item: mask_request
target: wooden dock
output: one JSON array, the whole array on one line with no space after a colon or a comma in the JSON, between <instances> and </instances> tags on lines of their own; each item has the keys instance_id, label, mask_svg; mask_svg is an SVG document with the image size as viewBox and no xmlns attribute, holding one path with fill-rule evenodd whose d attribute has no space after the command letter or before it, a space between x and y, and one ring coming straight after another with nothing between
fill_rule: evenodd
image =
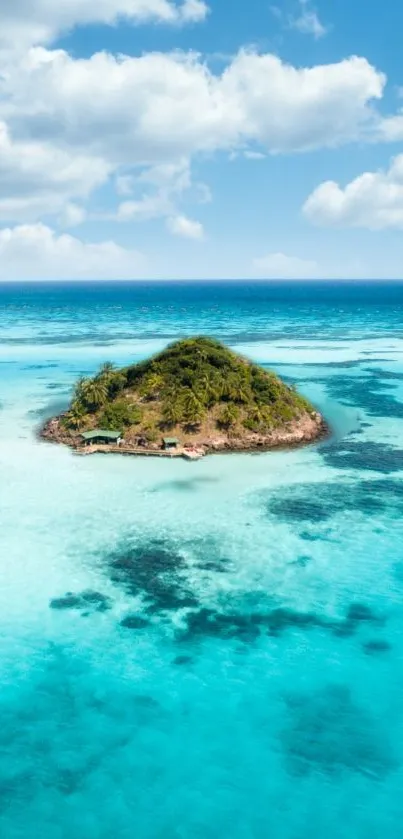
<instances>
[{"instance_id":1,"label":"wooden dock","mask_svg":"<svg viewBox=\"0 0 403 839\"><path fill-rule=\"evenodd\" d=\"M106 445L98 444L77 448L73 451L76 455L83 456L100 453L103 454L118 454L128 456L155 457L164 458L180 458L188 460L198 460L205 456L202 450L195 451L184 448L180 448L173 450L148 449L141 447L132 448L127 446L121 445L117 446L113 445Z\"/></svg>"}]
</instances>

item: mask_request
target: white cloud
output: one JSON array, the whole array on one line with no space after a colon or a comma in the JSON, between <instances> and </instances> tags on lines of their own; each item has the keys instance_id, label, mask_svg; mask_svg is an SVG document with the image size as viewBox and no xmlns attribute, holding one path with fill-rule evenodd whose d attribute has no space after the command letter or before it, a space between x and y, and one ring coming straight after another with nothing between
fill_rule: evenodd
<instances>
[{"instance_id":1,"label":"white cloud","mask_svg":"<svg viewBox=\"0 0 403 839\"><path fill-rule=\"evenodd\" d=\"M378 139L388 142L399 142L403 140L403 114L400 110L397 114L387 117L380 121L378 128ZM400 92L399 95L403 95Z\"/></svg>"},{"instance_id":2,"label":"white cloud","mask_svg":"<svg viewBox=\"0 0 403 839\"><path fill-rule=\"evenodd\" d=\"M140 200L129 200L121 203L118 208L116 220L123 222L134 221L146 221L162 217L168 215L172 210L172 205L162 196L157 194L155 195L144 195Z\"/></svg>"},{"instance_id":3,"label":"white cloud","mask_svg":"<svg viewBox=\"0 0 403 839\"><path fill-rule=\"evenodd\" d=\"M208 16L209 8L203 0L185 0L183 6L179 8L177 14L179 14L179 19L181 19L185 22L198 22L202 21Z\"/></svg>"},{"instance_id":4,"label":"white cloud","mask_svg":"<svg viewBox=\"0 0 403 839\"><path fill-rule=\"evenodd\" d=\"M107 162L95 155L89 156L83 152L63 150L52 144L44 141L13 140L5 123L0 121L0 220L34 220L45 214L60 212L70 197L87 197L93 190L107 179L109 168Z\"/></svg>"},{"instance_id":5,"label":"white cloud","mask_svg":"<svg viewBox=\"0 0 403 839\"><path fill-rule=\"evenodd\" d=\"M289 21L291 28L296 29L303 34L312 35L316 40L321 38L327 33L327 29L320 21L317 11L312 5L310 0L299 0L299 11L297 15L290 18Z\"/></svg>"},{"instance_id":6,"label":"white cloud","mask_svg":"<svg viewBox=\"0 0 403 839\"><path fill-rule=\"evenodd\" d=\"M129 279L144 276L145 264L145 257L137 251L123 248L111 241L96 243L85 243L70 235L57 235L51 228L39 223L34 225L26 225L0 230L0 280L79 279Z\"/></svg>"},{"instance_id":7,"label":"white cloud","mask_svg":"<svg viewBox=\"0 0 403 839\"><path fill-rule=\"evenodd\" d=\"M267 156L260 152L254 151L245 151L244 153L244 157L249 160L262 160L266 158L266 157Z\"/></svg>"},{"instance_id":8,"label":"white cloud","mask_svg":"<svg viewBox=\"0 0 403 839\"><path fill-rule=\"evenodd\" d=\"M128 196L132 194L134 186L135 180L132 175L118 175L115 179L115 185L116 193L121 196Z\"/></svg>"},{"instance_id":9,"label":"white cloud","mask_svg":"<svg viewBox=\"0 0 403 839\"><path fill-rule=\"evenodd\" d=\"M115 56L100 52L87 59L76 59L64 51L33 47L20 62L4 60L0 74L0 119L2 123L0 170L0 218L8 222L32 221L54 214L59 216L65 203L81 203L99 186L112 176L118 192L126 199L118 210L118 219L139 219L181 216L180 202L185 192L197 202L208 199L208 187L192 182L189 165L195 156L220 150L237 151L256 157L256 147L269 153L291 152L333 146L353 140L376 121L371 103L382 96L385 78L363 58L353 57L335 64L298 69L281 61L277 56L240 50L221 73L214 73L200 56L192 53L148 54L139 57Z\"/></svg>"},{"instance_id":10,"label":"white cloud","mask_svg":"<svg viewBox=\"0 0 403 839\"><path fill-rule=\"evenodd\" d=\"M182 215L167 218L167 227L170 233L174 235L195 240L202 240L204 237L204 231L203 226L200 222L190 219Z\"/></svg>"},{"instance_id":11,"label":"white cloud","mask_svg":"<svg viewBox=\"0 0 403 839\"><path fill-rule=\"evenodd\" d=\"M172 161L203 151L232 148L257 142L271 152L301 151L325 146L330 147L355 139L366 125L374 119L371 102L382 97L385 78L363 58L353 57L334 64L297 68L283 62L275 55L241 51L219 75L214 74L198 55L177 53L169 54L154 53L136 57L115 57L106 53L95 54L89 59L75 59L62 50L51 51L36 47L18 68L13 66L0 83L0 91L3 95L0 111L17 132L29 132L30 136L81 149L104 157L115 164L150 165Z\"/></svg>"},{"instance_id":12,"label":"white cloud","mask_svg":"<svg viewBox=\"0 0 403 839\"><path fill-rule=\"evenodd\" d=\"M278 251L277 253L271 253L263 257L255 259L253 263L253 270L256 275L269 279L307 279L320 277L320 268L317 262L313 260L309 260L287 255Z\"/></svg>"},{"instance_id":13,"label":"white cloud","mask_svg":"<svg viewBox=\"0 0 403 839\"><path fill-rule=\"evenodd\" d=\"M171 216L176 213L176 206L185 192L191 195L196 202L203 203L207 200L206 188L204 184L192 183L189 161L184 159L174 163L162 164L146 169L139 176L120 179L118 185L121 194L138 196L121 203L118 208L117 221L144 221L157 218Z\"/></svg>"},{"instance_id":14,"label":"white cloud","mask_svg":"<svg viewBox=\"0 0 403 839\"><path fill-rule=\"evenodd\" d=\"M204 0L0 0L0 18L1 22L0 45L9 49L11 44L17 46L52 42L60 34L80 25L93 24L113 24L122 19L132 23L143 23L152 21L170 24L198 22L204 19L209 11Z\"/></svg>"},{"instance_id":15,"label":"white cloud","mask_svg":"<svg viewBox=\"0 0 403 839\"><path fill-rule=\"evenodd\" d=\"M303 212L311 221L319 225L336 225L350 227L359 227L377 230L388 228L403 229L403 154L393 159L388 171L366 172L361 175L342 188L335 181L327 181L318 186L305 202Z\"/></svg>"},{"instance_id":16,"label":"white cloud","mask_svg":"<svg viewBox=\"0 0 403 839\"><path fill-rule=\"evenodd\" d=\"M86 210L82 207L71 202L65 205L59 218L59 222L63 227L70 228L75 227L83 223L87 216Z\"/></svg>"}]
</instances>

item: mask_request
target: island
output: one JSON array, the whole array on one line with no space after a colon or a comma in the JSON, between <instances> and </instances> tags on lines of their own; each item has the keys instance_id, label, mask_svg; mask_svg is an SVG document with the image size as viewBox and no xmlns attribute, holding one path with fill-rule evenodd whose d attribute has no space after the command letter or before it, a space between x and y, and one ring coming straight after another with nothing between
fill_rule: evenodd
<instances>
[{"instance_id":1,"label":"island","mask_svg":"<svg viewBox=\"0 0 403 839\"><path fill-rule=\"evenodd\" d=\"M168 457L178 456L195 459L214 452L261 451L310 443L325 436L328 428L321 414L292 386L285 383L274 373L235 353L217 340L207 337L194 337L176 341L152 358L120 369L107 361L93 378L80 378L75 386L70 408L62 414L49 420L41 430L41 436L48 440L68 445L78 453L111 452Z\"/></svg>"}]
</instances>

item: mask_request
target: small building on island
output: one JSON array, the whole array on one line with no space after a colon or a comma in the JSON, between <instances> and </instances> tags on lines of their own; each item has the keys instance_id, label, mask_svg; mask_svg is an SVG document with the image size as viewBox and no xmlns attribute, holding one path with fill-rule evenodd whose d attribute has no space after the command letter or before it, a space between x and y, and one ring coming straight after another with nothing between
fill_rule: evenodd
<instances>
[{"instance_id":1,"label":"small building on island","mask_svg":"<svg viewBox=\"0 0 403 839\"><path fill-rule=\"evenodd\" d=\"M172 437L166 437L164 438L163 439L163 443L162 447L164 451L173 451L178 449L180 445L180 442L178 438Z\"/></svg>"},{"instance_id":2,"label":"small building on island","mask_svg":"<svg viewBox=\"0 0 403 839\"><path fill-rule=\"evenodd\" d=\"M118 431L105 430L101 429L93 429L93 430L81 433L81 438L85 445L109 445L113 444L118 445L122 442L122 432Z\"/></svg>"}]
</instances>

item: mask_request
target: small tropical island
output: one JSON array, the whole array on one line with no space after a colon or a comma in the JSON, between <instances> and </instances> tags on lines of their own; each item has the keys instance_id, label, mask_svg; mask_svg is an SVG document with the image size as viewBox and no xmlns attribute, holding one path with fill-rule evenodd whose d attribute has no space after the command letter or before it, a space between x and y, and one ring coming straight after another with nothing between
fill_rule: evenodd
<instances>
[{"instance_id":1,"label":"small tropical island","mask_svg":"<svg viewBox=\"0 0 403 839\"><path fill-rule=\"evenodd\" d=\"M177 341L149 360L119 369L106 362L93 378L80 378L75 386L71 405L66 412L48 421L41 432L42 438L70 446L80 454L99 452L163 456L178 456L195 459L214 452L259 451L307 444L325 436L327 429L324 419L307 400L273 373L236 354L217 340L206 337L195 337Z\"/></svg>"}]
</instances>

